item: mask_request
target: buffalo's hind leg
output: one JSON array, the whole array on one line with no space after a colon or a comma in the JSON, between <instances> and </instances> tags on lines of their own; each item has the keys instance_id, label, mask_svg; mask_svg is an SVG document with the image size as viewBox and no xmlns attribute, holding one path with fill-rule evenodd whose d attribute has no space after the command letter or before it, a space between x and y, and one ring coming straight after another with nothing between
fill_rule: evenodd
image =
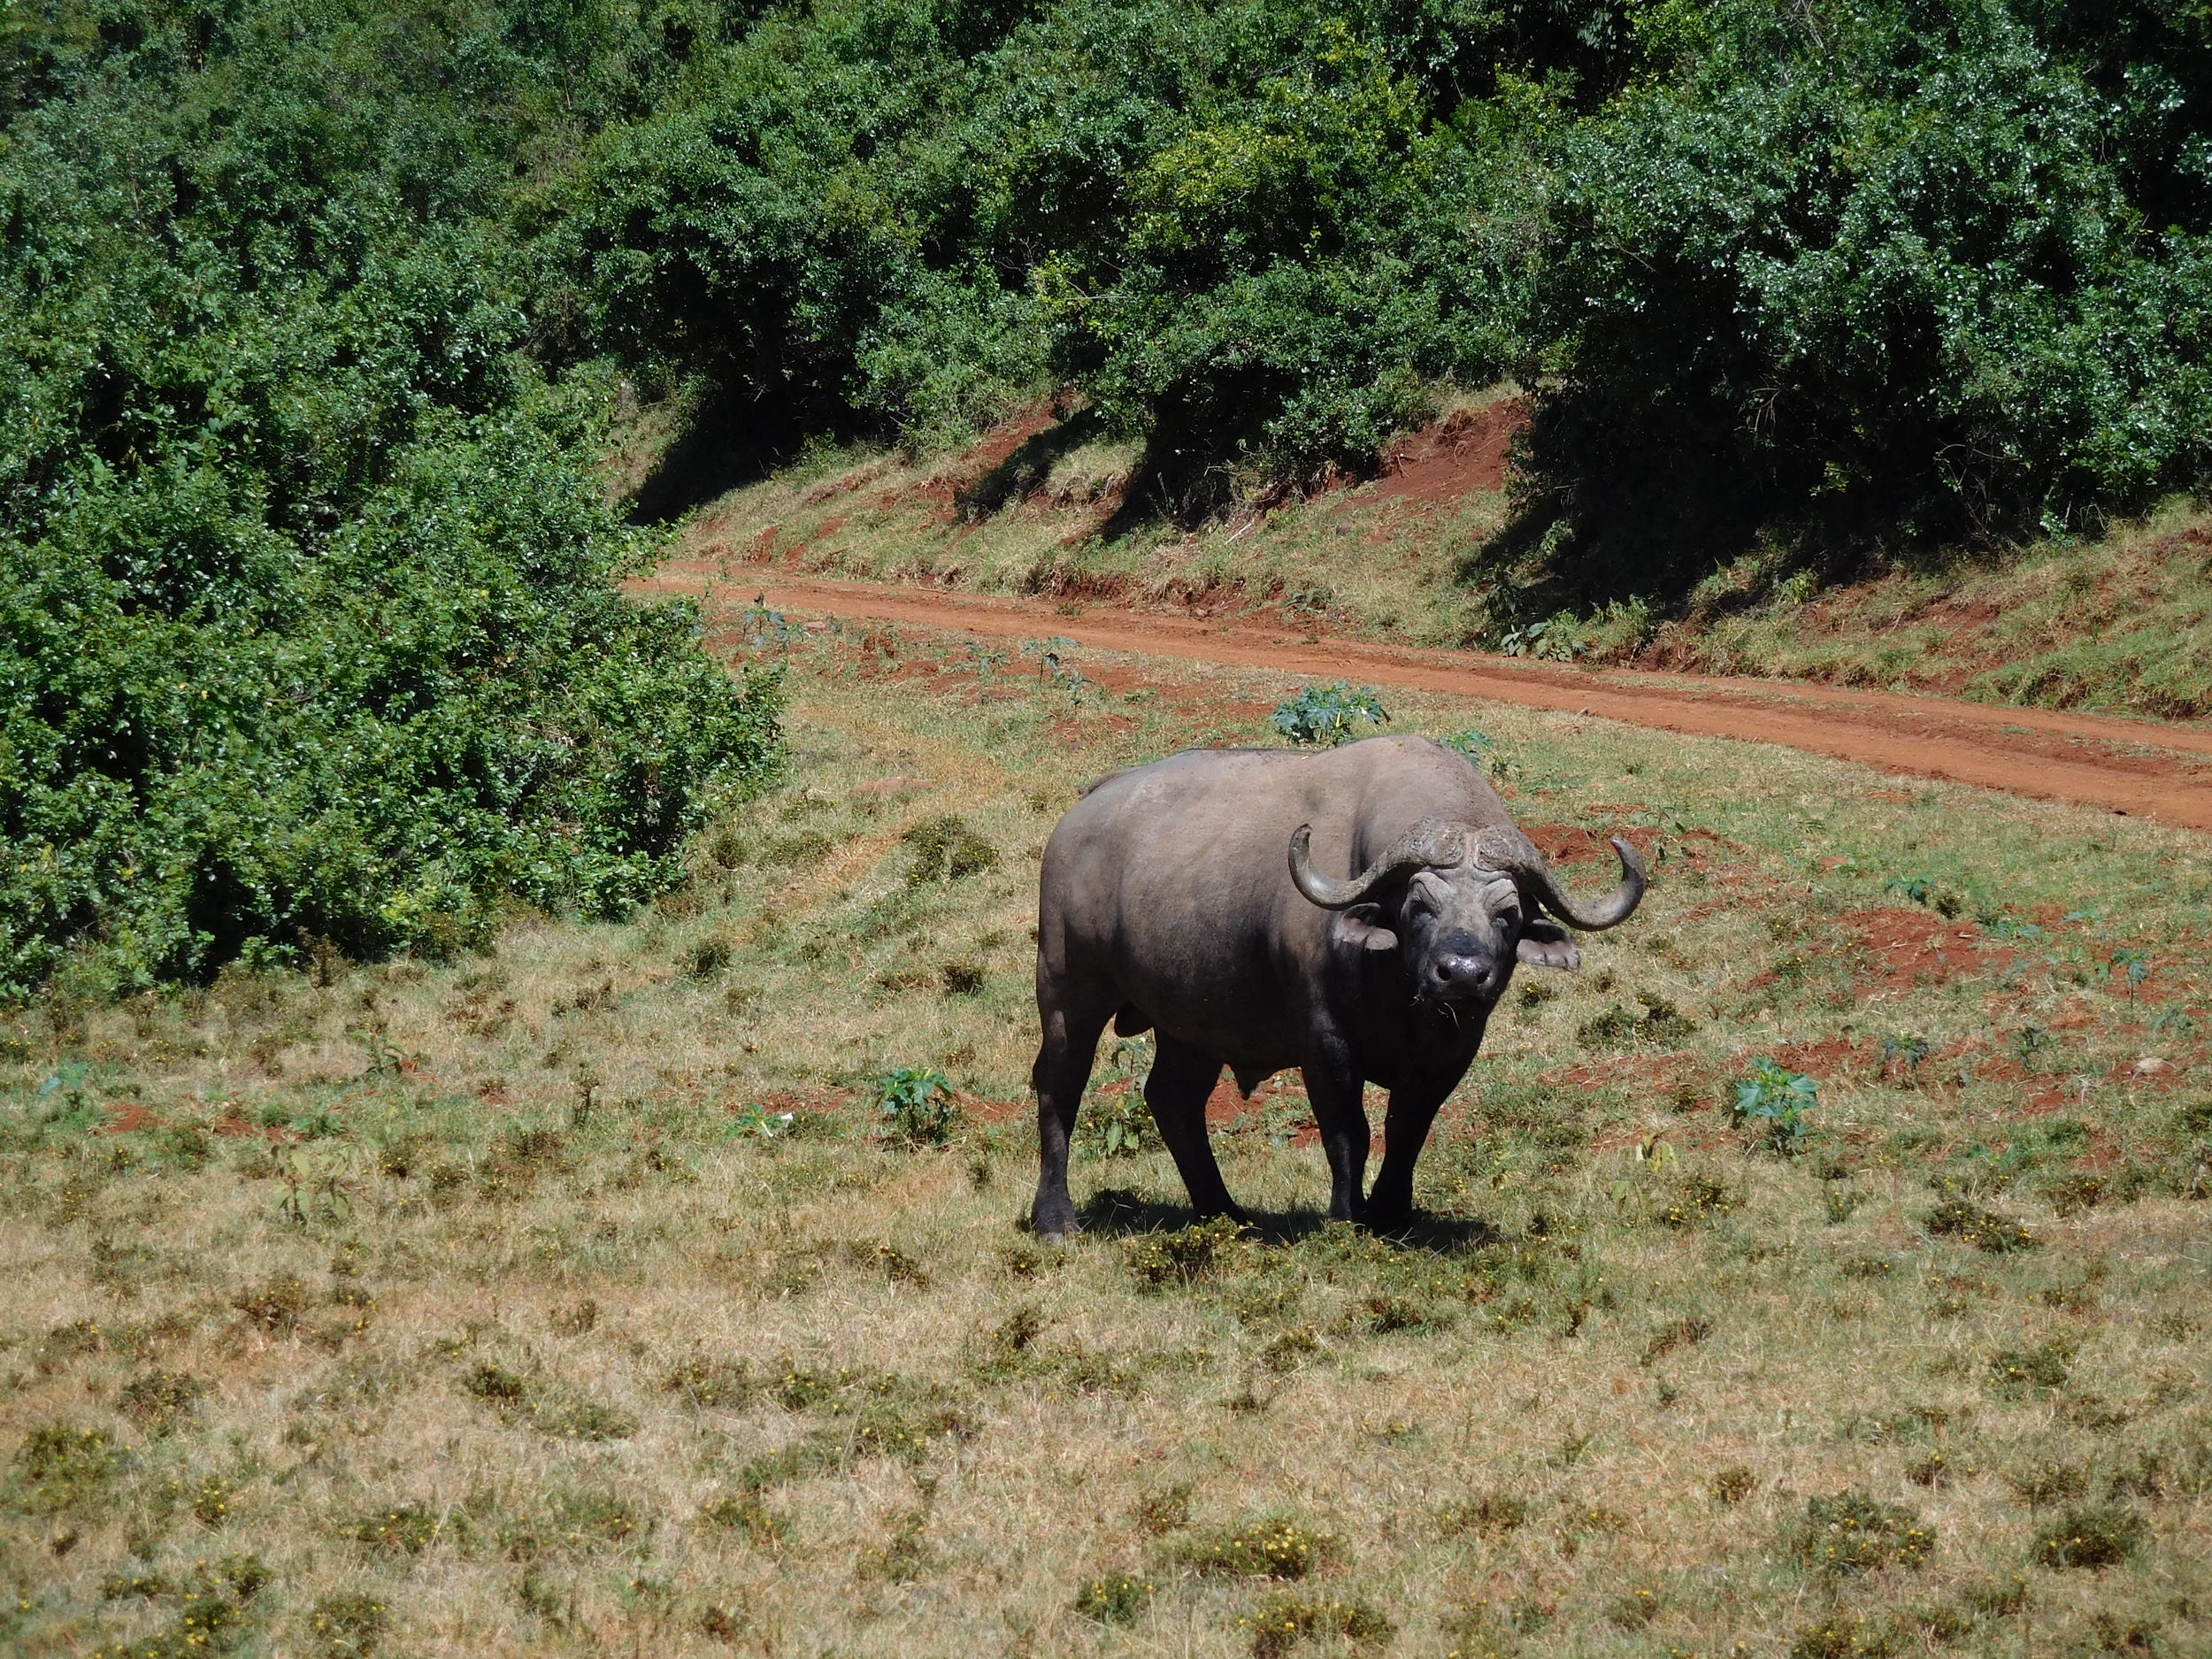
<instances>
[{"instance_id":1,"label":"buffalo's hind leg","mask_svg":"<svg viewBox=\"0 0 2212 1659\"><path fill-rule=\"evenodd\" d=\"M1162 1033L1156 1034L1155 1063L1144 1086L1144 1096L1164 1141L1175 1163L1199 1219L1226 1215L1241 1221L1246 1217L1228 1193L1211 1148L1205 1120L1205 1107L1222 1071L1222 1063Z\"/></svg>"},{"instance_id":2,"label":"buffalo's hind leg","mask_svg":"<svg viewBox=\"0 0 2212 1659\"><path fill-rule=\"evenodd\" d=\"M1033 1072L1039 1114L1040 1181L1031 1216L1035 1233L1043 1239L1057 1240L1079 1229L1068 1186L1069 1141L1092 1067L1099 1038L1112 1010L1110 1001L1084 999L1072 1007L1043 1007L1040 1001L1044 1037Z\"/></svg>"}]
</instances>

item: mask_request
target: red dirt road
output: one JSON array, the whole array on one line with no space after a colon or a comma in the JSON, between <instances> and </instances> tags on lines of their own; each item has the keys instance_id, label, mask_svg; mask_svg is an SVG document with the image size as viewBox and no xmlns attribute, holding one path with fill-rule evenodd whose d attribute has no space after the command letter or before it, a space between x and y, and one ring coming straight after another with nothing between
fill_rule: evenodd
<instances>
[{"instance_id":1,"label":"red dirt road","mask_svg":"<svg viewBox=\"0 0 2212 1659\"><path fill-rule=\"evenodd\" d=\"M1334 638L1301 638L1257 619L1208 621L1097 606L1070 615L1048 603L946 591L919 590L749 568L718 584L726 594L764 592L772 606L1008 640L1057 635L1098 649L1226 665L1322 676L1583 714L1663 730L1777 744L1906 774L2098 807L2192 830L2212 830L2212 726L1999 706L1791 682L1594 670L1473 653L1401 648ZM701 592L715 576L707 563L675 560L640 585L664 592Z\"/></svg>"}]
</instances>

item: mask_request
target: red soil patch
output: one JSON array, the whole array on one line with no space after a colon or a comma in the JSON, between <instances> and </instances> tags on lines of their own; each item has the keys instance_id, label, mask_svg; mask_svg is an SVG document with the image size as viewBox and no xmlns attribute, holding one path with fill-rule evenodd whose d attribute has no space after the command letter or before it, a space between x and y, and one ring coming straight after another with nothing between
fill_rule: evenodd
<instances>
[{"instance_id":1,"label":"red soil patch","mask_svg":"<svg viewBox=\"0 0 2212 1659\"><path fill-rule=\"evenodd\" d=\"M160 1120L141 1102L126 1101L113 1103L108 1109L110 1116L106 1127L111 1133L124 1133L159 1125Z\"/></svg>"},{"instance_id":2,"label":"red soil patch","mask_svg":"<svg viewBox=\"0 0 2212 1659\"><path fill-rule=\"evenodd\" d=\"M1878 1064L1876 1047L1870 1041L1854 1042L1839 1038L1784 1046L1773 1051L1773 1058L1785 1068L1819 1079L1845 1077L1869 1070Z\"/></svg>"},{"instance_id":3,"label":"red soil patch","mask_svg":"<svg viewBox=\"0 0 2212 1659\"><path fill-rule=\"evenodd\" d=\"M1524 826L1524 831L1542 854L1548 864L1559 866L1580 861L1617 867L1617 855L1610 845L1610 839L1617 834L1637 847L1648 861L1655 852L1656 832L1637 826L1601 826L1594 830L1581 825L1546 823ZM1602 816L1606 810L1601 805L1591 808L1594 816Z\"/></svg>"},{"instance_id":4,"label":"red soil patch","mask_svg":"<svg viewBox=\"0 0 2212 1659\"><path fill-rule=\"evenodd\" d=\"M1978 930L1923 910L1886 907L1847 915L1841 921L1862 949L1882 989L1900 991L2001 968L2016 956L2016 951L1984 943Z\"/></svg>"},{"instance_id":5,"label":"red soil patch","mask_svg":"<svg viewBox=\"0 0 2212 1659\"><path fill-rule=\"evenodd\" d=\"M1434 426L1395 439L1383 452L1384 476L1373 492L1379 498L1396 498L1419 503L1449 502L1477 493L1493 493L1503 488L1512 439L1528 422L1532 407L1525 398L1509 398L1480 410L1459 410Z\"/></svg>"},{"instance_id":6,"label":"red soil patch","mask_svg":"<svg viewBox=\"0 0 2212 1659\"><path fill-rule=\"evenodd\" d=\"M2132 1087L2159 1090L2170 1089L2185 1082L2193 1068L2185 1063L2174 1059L2170 1054L2155 1056L2167 1062L2162 1067L2139 1072L2135 1070L2138 1061L2124 1060L2116 1064L2110 1071L2113 1079Z\"/></svg>"},{"instance_id":7,"label":"red soil patch","mask_svg":"<svg viewBox=\"0 0 2212 1659\"><path fill-rule=\"evenodd\" d=\"M1701 1071L1696 1056L1686 1052L1637 1053L1586 1058L1539 1074L1539 1080L1549 1087L1583 1089L1619 1085L1646 1087L1657 1094L1697 1082Z\"/></svg>"},{"instance_id":8,"label":"red soil patch","mask_svg":"<svg viewBox=\"0 0 2212 1659\"><path fill-rule=\"evenodd\" d=\"M264 1126L250 1121L234 1103L227 1107L224 1114L211 1125L215 1133L232 1138L257 1138L273 1143L303 1139L299 1133L280 1125Z\"/></svg>"},{"instance_id":9,"label":"red soil patch","mask_svg":"<svg viewBox=\"0 0 2212 1659\"><path fill-rule=\"evenodd\" d=\"M1135 731L1135 721L1130 717L1116 714L1085 718L1071 715L1056 722L1049 729L1049 734L1056 740L1072 746L1079 744L1103 729L1123 737Z\"/></svg>"}]
</instances>

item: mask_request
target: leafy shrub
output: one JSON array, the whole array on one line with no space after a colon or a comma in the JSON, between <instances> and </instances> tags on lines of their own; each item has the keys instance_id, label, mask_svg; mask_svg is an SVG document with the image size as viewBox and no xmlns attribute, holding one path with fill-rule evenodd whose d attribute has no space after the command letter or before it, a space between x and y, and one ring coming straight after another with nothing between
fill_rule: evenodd
<instances>
[{"instance_id":1,"label":"leafy shrub","mask_svg":"<svg viewBox=\"0 0 2212 1659\"><path fill-rule=\"evenodd\" d=\"M531 1391L526 1379L494 1363L485 1362L473 1366L461 1379L464 1390L477 1399L503 1406L518 1405L527 1398Z\"/></svg>"},{"instance_id":2,"label":"leafy shrub","mask_svg":"<svg viewBox=\"0 0 2212 1659\"><path fill-rule=\"evenodd\" d=\"M44 19L10 35L9 60L47 63L7 104L9 234L0 264L0 999L29 995L75 956L91 985L126 989L211 976L225 962L303 963L320 940L354 956L466 946L512 903L616 913L681 879L675 847L718 791L761 782L778 757L773 677L733 682L701 652L688 608L638 606L615 588L653 544L622 522L593 474L594 425L608 388L593 372L557 381L533 357L526 264L499 223L515 156L551 122L606 119L610 78L592 66L615 15L603 10L570 41L484 53L472 30L425 31L401 8L249 4L208 14L125 3L103 31ZM557 82L577 92L564 117L527 89Z\"/></svg>"},{"instance_id":3,"label":"leafy shrub","mask_svg":"<svg viewBox=\"0 0 2212 1659\"><path fill-rule=\"evenodd\" d=\"M872 1085L876 1110L888 1133L902 1143L915 1147L942 1145L949 1139L957 1118L957 1108L949 1082L941 1072L929 1069L905 1067L883 1075Z\"/></svg>"},{"instance_id":4,"label":"leafy shrub","mask_svg":"<svg viewBox=\"0 0 2212 1659\"><path fill-rule=\"evenodd\" d=\"M1890 1659L1900 1651L1895 1630L1855 1614L1839 1612L1798 1628L1787 1650L1787 1659Z\"/></svg>"},{"instance_id":5,"label":"leafy shrub","mask_svg":"<svg viewBox=\"0 0 2212 1659\"><path fill-rule=\"evenodd\" d=\"M1275 730L1294 744L1305 747L1334 747L1348 739L1357 725L1381 725L1391 718L1373 691L1339 681L1321 686L1309 686L1278 707L1270 719Z\"/></svg>"},{"instance_id":6,"label":"leafy shrub","mask_svg":"<svg viewBox=\"0 0 2212 1659\"><path fill-rule=\"evenodd\" d=\"M1134 1087L1113 1093L1094 1094L1084 1108L1073 1139L1077 1150L1084 1156L1098 1157L1133 1157L1157 1145L1157 1130L1149 1108Z\"/></svg>"},{"instance_id":7,"label":"leafy shrub","mask_svg":"<svg viewBox=\"0 0 2212 1659\"><path fill-rule=\"evenodd\" d=\"M319 1598L308 1615L305 1627L317 1652L326 1659L365 1659L375 1651L389 1623L388 1607L368 1593L352 1590Z\"/></svg>"},{"instance_id":8,"label":"leafy shrub","mask_svg":"<svg viewBox=\"0 0 2212 1659\"><path fill-rule=\"evenodd\" d=\"M1756 1478L1751 1470L1742 1465L1730 1465L1716 1472L1708 1483L1709 1493L1717 1502L1730 1505L1740 1503L1748 1497L1756 1486Z\"/></svg>"},{"instance_id":9,"label":"leafy shrub","mask_svg":"<svg viewBox=\"0 0 2212 1659\"><path fill-rule=\"evenodd\" d=\"M1856 534L1965 536L2073 526L2201 475L2201 335L2209 305L2202 187L2170 194L2193 114L2145 119L2121 88L2170 77L2168 37L2098 29L2071 8L1977 5L1941 12L1881 3L1836 21L1764 7L1708 9L1638 38L1655 62L1652 78L1563 134L1536 330L1557 339L1563 383L1540 411L1529 449L1548 501L1571 504L1578 561L1601 555L1607 578L1651 587L1766 524L1839 542Z\"/></svg>"},{"instance_id":10,"label":"leafy shrub","mask_svg":"<svg viewBox=\"0 0 2212 1659\"><path fill-rule=\"evenodd\" d=\"M510 1561L534 1561L557 1554L583 1552L623 1542L635 1536L646 1523L634 1504L618 1494L603 1488L562 1491L534 1514L516 1517L500 1527L496 1539L502 1554Z\"/></svg>"},{"instance_id":11,"label":"leafy shrub","mask_svg":"<svg viewBox=\"0 0 2212 1659\"><path fill-rule=\"evenodd\" d=\"M1144 1288L1156 1290L1175 1285L1188 1285L1211 1274L1240 1239L1241 1225L1229 1217L1220 1217L1174 1232L1149 1233L1130 1242L1124 1259L1131 1276Z\"/></svg>"},{"instance_id":12,"label":"leafy shrub","mask_svg":"<svg viewBox=\"0 0 2212 1659\"><path fill-rule=\"evenodd\" d=\"M1187 1481L1177 1481L1146 1491L1138 1500L1131 1517L1140 1531L1157 1537L1189 1525L1192 1484Z\"/></svg>"},{"instance_id":13,"label":"leafy shrub","mask_svg":"<svg viewBox=\"0 0 2212 1659\"><path fill-rule=\"evenodd\" d=\"M198 1655L228 1652L241 1646L249 1635L251 1605L271 1579L270 1571L257 1555L235 1555L213 1563L196 1562L183 1582L174 1584L157 1575L131 1581L124 1593L178 1602L176 1616L167 1626L126 1643L88 1650L89 1659L197 1659Z\"/></svg>"},{"instance_id":14,"label":"leafy shrub","mask_svg":"<svg viewBox=\"0 0 2212 1659\"><path fill-rule=\"evenodd\" d=\"M951 813L930 816L906 831L900 839L914 852L914 861L906 877L909 887L919 887L933 882L951 882L995 868L1000 861L997 850L961 818Z\"/></svg>"},{"instance_id":15,"label":"leafy shrub","mask_svg":"<svg viewBox=\"0 0 2212 1659\"><path fill-rule=\"evenodd\" d=\"M1989 1356L1988 1366L1993 1382L2000 1390L2016 1394L2031 1387L2055 1388L2062 1386L2069 1378L2076 1347L2065 1339L2055 1339L2030 1348L1997 1350Z\"/></svg>"},{"instance_id":16,"label":"leafy shrub","mask_svg":"<svg viewBox=\"0 0 2212 1659\"><path fill-rule=\"evenodd\" d=\"M787 1524L765 1507L756 1491L745 1491L720 1495L703 1505L699 1517L703 1524L741 1532L756 1544L769 1545L781 1540L787 1532Z\"/></svg>"},{"instance_id":17,"label":"leafy shrub","mask_svg":"<svg viewBox=\"0 0 2212 1659\"><path fill-rule=\"evenodd\" d=\"M1662 1225L1684 1231L1735 1210L1740 1194L1713 1176L1701 1171L1692 1171L1682 1176L1677 1184L1676 1195L1657 1212L1656 1218Z\"/></svg>"},{"instance_id":18,"label":"leafy shrub","mask_svg":"<svg viewBox=\"0 0 2212 1659\"><path fill-rule=\"evenodd\" d=\"M167 1435L193 1415L210 1386L204 1380L183 1372L157 1370L133 1378L118 1394L117 1409L142 1425L150 1434Z\"/></svg>"},{"instance_id":19,"label":"leafy shrub","mask_svg":"<svg viewBox=\"0 0 2212 1659\"><path fill-rule=\"evenodd\" d=\"M1787 1070L1771 1059L1755 1060L1752 1077L1739 1082L1732 1110L1739 1121L1755 1127L1769 1148L1787 1156L1801 1150L1809 1126L1805 1115L1817 1106L1817 1086L1811 1078Z\"/></svg>"},{"instance_id":20,"label":"leafy shrub","mask_svg":"<svg viewBox=\"0 0 2212 1659\"><path fill-rule=\"evenodd\" d=\"M2004 1475L2005 1484L2018 1501L2038 1509L2085 1496L2089 1485L2086 1472L2078 1466L2047 1459L2038 1459Z\"/></svg>"},{"instance_id":21,"label":"leafy shrub","mask_svg":"<svg viewBox=\"0 0 2212 1659\"><path fill-rule=\"evenodd\" d=\"M1446 1506L1438 1517L1440 1527L1448 1534L1471 1532L1487 1538L1499 1538L1521 1527L1527 1520L1532 1508L1528 1499L1509 1493L1490 1493Z\"/></svg>"},{"instance_id":22,"label":"leafy shrub","mask_svg":"<svg viewBox=\"0 0 2212 1659\"><path fill-rule=\"evenodd\" d=\"M428 1548L444 1530L443 1517L422 1501L410 1501L358 1517L345 1529L351 1538L380 1552L415 1555Z\"/></svg>"},{"instance_id":23,"label":"leafy shrub","mask_svg":"<svg viewBox=\"0 0 2212 1659\"><path fill-rule=\"evenodd\" d=\"M241 1290L234 1296L232 1304L254 1325L265 1332L281 1335L295 1331L311 1304L311 1294L306 1284L296 1274L284 1273Z\"/></svg>"},{"instance_id":24,"label":"leafy shrub","mask_svg":"<svg viewBox=\"0 0 2212 1659\"><path fill-rule=\"evenodd\" d=\"M123 1455L104 1429L74 1429L63 1425L46 1424L33 1427L16 1451L14 1463L23 1505L35 1512L58 1512L80 1508L99 1497L123 1464Z\"/></svg>"}]
</instances>

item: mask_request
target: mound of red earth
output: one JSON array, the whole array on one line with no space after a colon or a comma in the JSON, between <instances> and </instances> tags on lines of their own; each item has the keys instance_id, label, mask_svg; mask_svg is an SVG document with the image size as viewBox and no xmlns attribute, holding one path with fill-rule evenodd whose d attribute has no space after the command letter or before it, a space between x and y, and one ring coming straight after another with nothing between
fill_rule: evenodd
<instances>
[{"instance_id":1,"label":"mound of red earth","mask_svg":"<svg viewBox=\"0 0 2212 1659\"><path fill-rule=\"evenodd\" d=\"M1527 398L1514 397L1476 409L1457 409L1440 423L1394 439L1382 452L1382 477L1374 494L1418 503L1447 502L1478 493L1494 493L1504 487L1513 439L1528 423L1532 407Z\"/></svg>"}]
</instances>

